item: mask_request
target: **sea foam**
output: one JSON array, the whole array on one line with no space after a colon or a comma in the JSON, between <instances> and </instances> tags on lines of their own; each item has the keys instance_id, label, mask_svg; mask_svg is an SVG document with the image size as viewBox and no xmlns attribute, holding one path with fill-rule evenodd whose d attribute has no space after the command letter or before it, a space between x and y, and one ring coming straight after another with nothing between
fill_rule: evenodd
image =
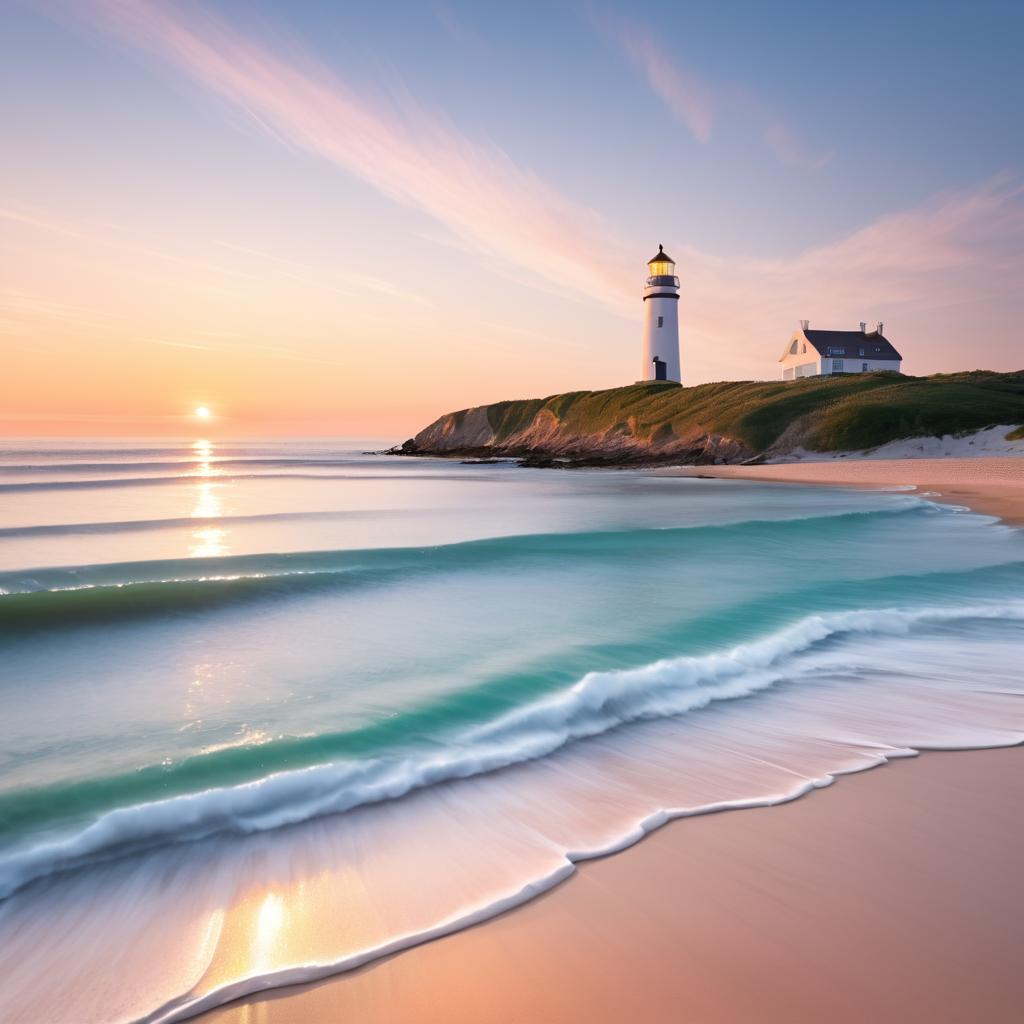
<instances>
[{"instance_id":1,"label":"sea foam","mask_svg":"<svg viewBox=\"0 0 1024 1024\"><path fill-rule=\"evenodd\" d=\"M783 681L800 680L799 654L831 638L851 634L900 637L920 625L983 620L1024 620L1024 601L960 608L892 608L811 615L764 638L724 652L662 660L639 668L587 674L569 689L523 706L485 725L469 729L446 745L444 753L413 754L403 757L343 761L272 774L254 782L113 810L78 832L12 852L0 859L0 899L39 877L174 842L192 841L218 834L245 834L270 830L400 797L414 790L485 773L552 754L572 741L593 737L633 721L681 715L719 701L745 697Z\"/></svg>"}]
</instances>

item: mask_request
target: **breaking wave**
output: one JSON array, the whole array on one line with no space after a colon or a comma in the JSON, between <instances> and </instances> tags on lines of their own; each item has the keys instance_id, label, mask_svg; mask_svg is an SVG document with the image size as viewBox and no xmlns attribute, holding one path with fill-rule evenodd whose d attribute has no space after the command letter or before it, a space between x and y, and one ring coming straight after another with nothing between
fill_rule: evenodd
<instances>
[{"instance_id":1,"label":"breaking wave","mask_svg":"<svg viewBox=\"0 0 1024 1024\"><path fill-rule=\"evenodd\" d=\"M106 813L80 831L13 852L0 859L0 899L40 877L160 846L226 833L243 834L271 830L368 804L398 798L414 790L477 775L546 756L575 741L593 737L638 720L678 716L719 701L743 698L781 682L803 679L799 655L831 639L854 634L900 637L922 626L977 620L1024 620L1024 600L956 608L888 608L811 615L758 640L717 653L666 659L638 668L589 673L571 687L533 701L454 736L443 748L352 760L340 760L272 774L243 785L202 790L164 800L121 807ZM249 756L259 756L257 748L249 748Z\"/></svg>"}]
</instances>

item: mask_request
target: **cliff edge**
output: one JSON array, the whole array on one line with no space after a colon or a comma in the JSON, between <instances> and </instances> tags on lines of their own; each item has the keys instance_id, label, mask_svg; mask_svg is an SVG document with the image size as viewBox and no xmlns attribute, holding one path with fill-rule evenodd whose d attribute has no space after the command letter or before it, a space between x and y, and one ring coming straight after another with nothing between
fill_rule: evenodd
<instances>
[{"instance_id":1,"label":"cliff edge","mask_svg":"<svg viewBox=\"0 0 1024 1024\"><path fill-rule=\"evenodd\" d=\"M735 463L784 454L797 447L813 451L865 450L902 438L964 433L999 424L1024 424L1024 372L975 371L916 378L886 372L810 378L789 382L724 382L685 387L669 382L647 383L603 391L579 391L537 399L501 402L447 413L393 452L397 454L475 458L516 457L533 464L621 465L684 462L697 465Z\"/></svg>"}]
</instances>

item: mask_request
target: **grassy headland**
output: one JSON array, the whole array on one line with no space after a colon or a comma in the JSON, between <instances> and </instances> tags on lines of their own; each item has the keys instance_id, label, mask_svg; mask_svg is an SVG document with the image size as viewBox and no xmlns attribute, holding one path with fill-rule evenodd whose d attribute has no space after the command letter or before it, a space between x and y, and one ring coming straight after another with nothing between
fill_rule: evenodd
<instances>
[{"instance_id":1,"label":"grassy headland","mask_svg":"<svg viewBox=\"0 0 1024 1024\"><path fill-rule=\"evenodd\" d=\"M735 462L800 446L814 451L865 450L902 438L966 433L994 425L1024 423L1024 371L1009 373L973 371L917 377L880 373L808 378L790 382L724 382L685 387L670 383L649 383L596 392L579 391L537 399L502 402L446 414L419 433L406 450L419 454L559 458L597 462L659 461L684 457L700 462Z\"/></svg>"}]
</instances>

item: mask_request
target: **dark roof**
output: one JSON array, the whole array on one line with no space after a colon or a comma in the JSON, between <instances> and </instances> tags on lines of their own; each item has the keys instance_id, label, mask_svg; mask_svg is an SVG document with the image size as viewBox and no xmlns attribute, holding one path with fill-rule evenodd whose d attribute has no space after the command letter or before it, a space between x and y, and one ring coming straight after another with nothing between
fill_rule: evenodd
<instances>
[{"instance_id":1,"label":"dark roof","mask_svg":"<svg viewBox=\"0 0 1024 1024\"><path fill-rule=\"evenodd\" d=\"M674 264L675 262L668 254L663 251L663 247L659 243L659 250L657 254L648 261L648 263L652 263L656 261L668 261Z\"/></svg>"},{"instance_id":2,"label":"dark roof","mask_svg":"<svg viewBox=\"0 0 1024 1024\"><path fill-rule=\"evenodd\" d=\"M859 331L838 331L809 329L802 332L813 347L823 356L834 356L840 358L868 358L878 360L902 360L902 356L884 336L876 332L863 333Z\"/></svg>"}]
</instances>

